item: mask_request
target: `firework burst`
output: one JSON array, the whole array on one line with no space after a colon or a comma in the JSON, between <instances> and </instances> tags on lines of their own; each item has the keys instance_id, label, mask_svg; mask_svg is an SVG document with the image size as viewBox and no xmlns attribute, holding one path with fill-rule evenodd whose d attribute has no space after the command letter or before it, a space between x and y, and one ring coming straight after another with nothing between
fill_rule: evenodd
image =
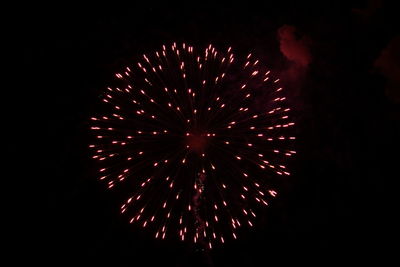
<instances>
[{"instance_id":1,"label":"firework burst","mask_svg":"<svg viewBox=\"0 0 400 267\"><path fill-rule=\"evenodd\" d=\"M98 161L100 179L111 189L119 189L126 198L120 209L130 222L152 230L155 238L172 238L200 244L210 248L229 239L236 239L239 227L253 227L259 210L268 205L270 199L276 196L275 186L281 177L290 174L286 166L287 158L297 153L291 149L294 138L290 133L294 123L289 118L290 111L278 78L273 76L252 54L237 59L230 47L223 54L211 45L201 51L184 43L179 45L175 43L151 54L143 55L139 61L116 74L116 84L107 88L102 96L105 106L102 114L91 118L91 129L95 136L95 142L89 146L93 151L93 159Z\"/></svg>"}]
</instances>

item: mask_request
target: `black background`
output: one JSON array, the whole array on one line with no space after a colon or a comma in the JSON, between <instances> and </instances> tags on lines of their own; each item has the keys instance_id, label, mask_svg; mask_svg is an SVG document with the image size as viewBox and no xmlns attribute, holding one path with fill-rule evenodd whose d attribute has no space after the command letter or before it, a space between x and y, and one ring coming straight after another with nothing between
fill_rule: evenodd
<instances>
[{"instance_id":1,"label":"black background","mask_svg":"<svg viewBox=\"0 0 400 267\"><path fill-rule=\"evenodd\" d=\"M117 4L85 6L47 6L23 7L19 13L19 35L25 75L17 81L24 86L19 93L26 96L28 107L23 125L30 129L28 142L34 147L23 153L38 162L27 179L34 182L33 198L25 204L32 213L26 213L23 238L17 245L19 260L37 261L43 265L58 266L65 264L99 266L263 266L291 261L300 264L316 262L322 265L335 261L345 264L348 258L366 263L371 259L387 260L393 255L396 229L394 219L398 209L395 205L398 153L395 146L399 135L399 106L385 96L385 79L373 70L373 63L396 33L396 12L394 7L384 1L372 19L365 21L355 15L354 8L367 8L367 0L340 4L335 1L322 1L318 3L307 3L303 1L276 1L250 4L240 3L222 4L194 2L186 5L149 3L126 6ZM268 211L268 219L236 241L214 250L207 255L195 251L189 246L156 240L129 225L118 213L119 204L114 196L94 176L87 147L89 140L87 120L94 112L99 95L117 70L136 57L165 43L184 41L201 46L211 43L225 47L231 45L245 51L254 49L263 53L275 70L283 72L291 65L280 52L277 31L283 24L293 25L312 40L312 61L300 80L288 82L297 111L298 154L286 189Z\"/></svg>"}]
</instances>

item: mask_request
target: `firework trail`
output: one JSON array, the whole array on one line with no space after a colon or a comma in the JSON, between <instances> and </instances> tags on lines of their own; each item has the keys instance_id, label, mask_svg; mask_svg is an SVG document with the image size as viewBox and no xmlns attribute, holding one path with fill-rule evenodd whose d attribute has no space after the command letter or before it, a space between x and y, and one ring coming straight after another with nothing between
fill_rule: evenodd
<instances>
[{"instance_id":1,"label":"firework trail","mask_svg":"<svg viewBox=\"0 0 400 267\"><path fill-rule=\"evenodd\" d=\"M168 237L204 245L209 249L230 239L236 239L239 228L253 227L258 212L277 194L275 190L282 176L290 175L286 165L289 157L296 153L292 148L295 137L290 134L294 124L289 118L290 111L278 78L274 76L251 54L237 60L230 47L223 54L211 45L200 51L189 45L174 43L150 54L143 55L142 59L117 74L115 84L109 87L102 96L104 106L97 116L91 118L91 128L96 140L89 146L93 151L93 159L98 160L100 180L126 197L120 211L131 222L153 231L155 238L164 239Z\"/></svg>"}]
</instances>

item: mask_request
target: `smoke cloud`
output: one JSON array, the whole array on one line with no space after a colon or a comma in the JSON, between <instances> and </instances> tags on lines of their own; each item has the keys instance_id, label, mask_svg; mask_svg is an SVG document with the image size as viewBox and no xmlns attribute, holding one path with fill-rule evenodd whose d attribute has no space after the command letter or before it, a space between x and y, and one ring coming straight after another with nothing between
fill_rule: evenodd
<instances>
[{"instance_id":1,"label":"smoke cloud","mask_svg":"<svg viewBox=\"0 0 400 267\"><path fill-rule=\"evenodd\" d=\"M388 98L392 101L396 103L400 103L400 36L397 36L383 49L379 57L375 61L374 65L387 80L387 84L385 89L385 93Z\"/></svg>"},{"instance_id":2,"label":"smoke cloud","mask_svg":"<svg viewBox=\"0 0 400 267\"><path fill-rule=\"evenodd\" d=\"M295 27L290 25L284 25L278 29L278 36L280 44L280 50L286 58L294 63L299 67L306 68L310 63L312 59L310 51L310 46L311 40L306 36L297 36L297 32Z\"/></svg>"}]
</instances>

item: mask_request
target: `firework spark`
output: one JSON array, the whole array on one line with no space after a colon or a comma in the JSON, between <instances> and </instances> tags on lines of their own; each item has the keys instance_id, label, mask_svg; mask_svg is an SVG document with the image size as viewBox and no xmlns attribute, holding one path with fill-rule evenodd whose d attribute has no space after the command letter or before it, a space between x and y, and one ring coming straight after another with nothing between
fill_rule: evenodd
<instances>
[{"instance_id":1,"label":"firework spark","mask_svg":"<svg viewBox=\"0 0 400 267\"><path fill-rule=\"evenodd\" d=\"M170 46L163 45L161 50L142 56L141 60L117 73L115 85L107 88L101 98L105 105L103 114L91 118L91 127L96 139L89 147L93 150L93 158L99 162L99 179L105 182L109 188L119 188L127 197L121 207L121 213L128 217L130 222L152 230L156 238L164 239L168 237L201 244L211 249L214 245L223 243L230 239L236 239L240 227L253 227L257 211L268 204L270 199L276 196L275 185L281 176L290 175L285 164L288 158L296 153L291 147L295 137L291 135L294 122L289 119L290 111L278 78L273 76L252 54L237 59L230 47L224 54L211 45L200 51L184 43L179 45L174 43Z\"/></svg>"}]
</instances>

